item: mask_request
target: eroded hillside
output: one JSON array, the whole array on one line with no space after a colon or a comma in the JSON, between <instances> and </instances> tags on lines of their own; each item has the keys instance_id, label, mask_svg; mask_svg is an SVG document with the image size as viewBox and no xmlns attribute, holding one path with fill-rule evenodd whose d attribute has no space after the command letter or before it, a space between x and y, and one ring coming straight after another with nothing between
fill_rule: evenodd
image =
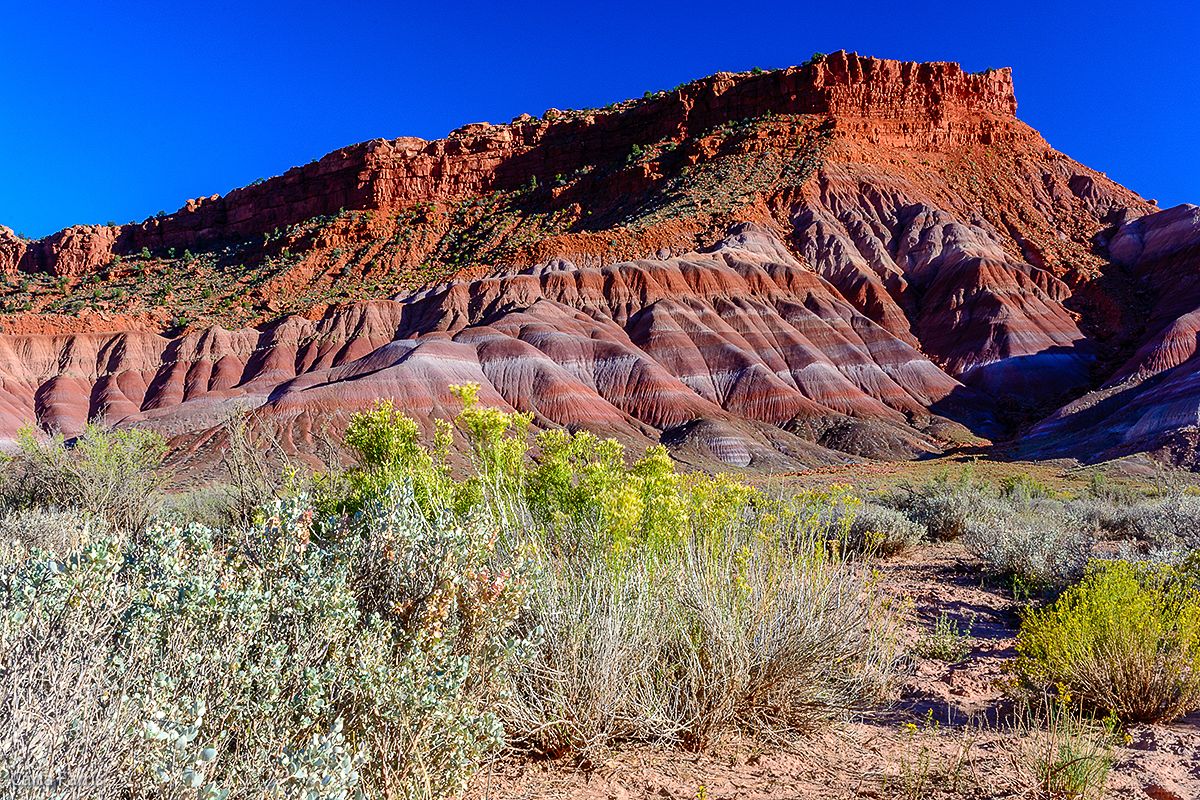
<instances>
[{"instance_id":1,"label":"eroded hillside","mask_svg":"<svg viewBox=\"0 0 1200 800\"><path fill-rule=\"evenodd\" d=\"M834 463L853 457L908 458L966 441L1007 440L1037 422L1030 445L1042 457L1065 451L1087 459L1147 448L1186 461L1200 397L1193 360L1200 303L1200 226L1194 206L1165 211L1057 151L1018 118L1010 71L968 74L952 63L911 64L838 53L802 66L759 74L721 74L605 109L551 111L504 125L468 124L441 141L378 140L346 148L278 176L137 224L72 228L33 243L0 229L0 262L8 283L0 339L0 432L10 435L28 421L74 433L90 418L158 427L200 452L223 416L252 411L304 451L319 431L344 425L347 415L388 396L424 421L454 413L451 384L479 382L485 402L534 413L537 425L595 429L637 443L666 442L680 457L773 470Z\"/></svg>"}]
</instances>

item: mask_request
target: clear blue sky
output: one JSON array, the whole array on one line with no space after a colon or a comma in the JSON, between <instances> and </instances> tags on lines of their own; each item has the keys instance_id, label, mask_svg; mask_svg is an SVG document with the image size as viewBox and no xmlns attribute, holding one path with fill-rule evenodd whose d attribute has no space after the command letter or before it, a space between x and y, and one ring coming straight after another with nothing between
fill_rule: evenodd
<instances>
[{"instance_id":1,"label":"clear blue sky","mask_svg":"<svg viewBox=\"0 0 1200 800\"><path fill-rule=\"evenodd\" d=\"M846 50L893 59L957 61L970 71L1010 65L1014 71L1020 118L1039 129L1052 145L1165 206L1200 200L1200 2L1193 0L999 2L810 2L524 2L231 2L227 1L99 3L3 0L0 54L0 223L38 237L72 224L127 221L178 208L189 198L228 191L361 140L408 135L434 139L469 121L501 122L549 108L599 106L720 71L796 64L818 51Z\"/></svg>"}]
</instances>

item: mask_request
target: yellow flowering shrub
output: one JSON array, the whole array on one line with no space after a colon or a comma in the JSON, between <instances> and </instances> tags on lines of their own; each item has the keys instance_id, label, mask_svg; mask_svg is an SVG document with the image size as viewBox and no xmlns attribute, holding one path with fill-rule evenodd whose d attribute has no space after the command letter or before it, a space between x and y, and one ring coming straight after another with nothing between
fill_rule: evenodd
<instances>
[{"instance_id":1,"label":"yellow flowering shrub","mask_svg":"<svg viewBox=\"0 0 1200 800\"><path fill-rule=\"evenodd\" d=\"M1018 674L1037 689L1060 685L1087 707L1111 712L1124 721L1165 721L1200 708L1200 594L1189 572L1152 564L1111 561L1094 563L1091 571L1080 583L1067 589L1051 607L1027 613L1020 632Z\"/></svg>"},{"instance_id":2,"label":"yellow flowering shrub","mask_svg":"<svg viewBox=\"0 0 1200 800\"><path fill-rule=\"evenodd\" d=\"M759 495L757 490L729 476L684 475L678 472L664 447L650 447L642 458L626 465L623 445L613 440L599 438L586 431L572 433L550 429L536 439L541 456L526 480L526 500L535 518L555 532L561 546L598 552L615 564L628 560L633 552L665 555L679 548L692 531L720 532L743 514L748 504Z\"/></svg>"},{"instance_id":3,"label":"yellow flowering shrub","mask_svg":"<svg viewBox=\"0 0 1200 800\"><path fill-rule=\"evenodd\" d=\"M530 515L548 537L543 545L558 550L582 550L617 564L628 561L633 553L671 554L695 531L703 538L717 536L748 513L765 515L757 524L809 524L829 497L803 495L786 509L768 504L757 490L729 476L684 475L678 472L664 447L650 447L642 457L627 463L624 445L585 431L545 430L536 437L536 460L531 464L525 434L532 416L479 406L477 384L450 387L463 406L453 425L466 436L476 469L473 475L456 480L448 463L453 426L441 421L432 450L421 445L418 425L387 401L352 418L345 440L360 464L339 480L325 478L322 512L354 513L397 481L410 480L419 503L431 515L445 508L463 514L486 503L494 514L499 510Z\"/></svg>"},{"instance_id":4,"label":"yellow flowering shrub","mask_svg":"<svg viewBox=\"0 0 1200 800\"><path fill-rule=\"evenodd\" d=\"M417 502L428 512L446 505L453 505L453 484L446 456L450 445L449 426L440 421L432 453L420 443L420 432L415 421L394 408L392 400L380 400L371 411L354 414L346 431L345 444L356 456L359 466L342 475L319 475L315 483L316 507L322 515L356 513L370 500L383 494L389 486L405 481L411 482Z\"/></svg>"},{"instance_id":5,"label":"yellow flowering shrub","mask_svg":"<svg viewBox=\"0 0 1200 800\"><path fill-rule=\"evenodd\" d=\"M523 434L532 420L532 414L507 413L495 408L478 406L479 384L469 384L464 386L450 385L450 389L460 401L462 408L455 422L466 432L481 478L491 484L493 489L515 490L519 488L524 474L527 444Z\"/></svg>"}]
</instances>

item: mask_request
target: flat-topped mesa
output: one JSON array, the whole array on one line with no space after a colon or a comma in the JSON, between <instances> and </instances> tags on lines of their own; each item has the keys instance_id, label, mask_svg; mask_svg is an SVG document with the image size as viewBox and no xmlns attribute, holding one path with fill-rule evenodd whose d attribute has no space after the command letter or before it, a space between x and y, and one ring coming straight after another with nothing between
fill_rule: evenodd
<instances>
[{"instance_id":1,"label":"flat-topped mesa","mask_svg":"<svg viewBox=\"0 0 1200 800\"><path fill-rule=\"evenodd\" d=\"M1013 116L1017 108L1010 68L992 69L970 74L954 62L905 62L860 56L842 51L831 55L819 62L816 84L828 92L830 113L858 113L865 116L907 115L906 109L922 109L934 114L949 112L963 114L986 113Z\"/></svg>"},{"instance_id":2,"label":"flat-topped mesa","mask_svg":"<svg viewBox=\"0 0 1200 800\"><path fill-rule=\"evenodd\" d=\"M836 53L821 62L824 87L828 90L830 101L829 113L838 114L858 113L863 116L890 117L918 116L923 112L937 118L954 115L989 114L1012 117L1017 107L1010 68L992 69L970 74L953 62L919 63L860 57L853 54Z\"/></svg>"},{"instance_id":3,"label":"flat-topped mesa","mask_svg":"<svg viewBox=\"0 0 1200 800\"><path fill-rule=\"evenodd\" d=\"M1032 130L1015 121L1016 101L1010 68L991 69L978 73L966 73L956 62L920 63L867 58L839 51L822 61L815 88L827 105L824 112L833 117L837 130L845 138L860 138L874 143L915 149L936 150L979 143L987 145L1002 139L1038 137Z\"/></svg>"},{"instance_id":4,"label":"flat-topped mesa","mask_svg":"<svg viewBox=\"0 0 1200 800\"><path fill-rule=\"evenodd\" d=\"M1030 131L1014 119L1016 104L1008 68L970 75L954 63L914 63L863 57L840 51L806 65L756 74L721 73L602 112L547 112L540 121L525 114L506 125L469 124L431 143L417 138L369 141L337 150L312 163L225 195L191 200L176 213L104 232L78 226L30 245L12 242L0 250L0 270L78 274L107 261L112 255L147 249L195 248L224 239L253 236L341 210L400 210L427 203L442 208L489 191L518 189L536 175L543 180L624 159L633 147L669 139L681 142L723 124L772 113L831 116L835 135L902 147L945 148Z\"/></svg>"},{"instance_id":5,"label":"flat-topped mesa","mask_svg":"<svg viewBox=\"0 0 1200 800\"><path fill-rule=\"evenodd\" d=\"M63 280L8 280L0 342L0 442L30 421L71 432L96 416L185 435L180 446L203 456L222 415L249 407L302 452L313 452L315 430L335 435L351 414L387 397L428 426L458 409L448 386L478 382L484 403L534 414L534 424L613 434L638 447L659 441L692 466L725 464L787 470L847 459L920 457L947 445L1021 434L1022 446L1051 457L1068 447L1082 459L1165 449L1196 465L1197 333L1200 328L1200 211L1191 206L1165 210L1057 151L1017 118L1009 70L967 74L955 63L910 64L837 53L796 68L710 77L596 111L555 111L501 125L473 122L434 142L411 138L364 142L225 195L193 200L173 215L130 226L75 226L33 243L0 226L0 268L76 276ZM1023 426L1061 406L1029 432Z\"/></svg>"}]
</instances>

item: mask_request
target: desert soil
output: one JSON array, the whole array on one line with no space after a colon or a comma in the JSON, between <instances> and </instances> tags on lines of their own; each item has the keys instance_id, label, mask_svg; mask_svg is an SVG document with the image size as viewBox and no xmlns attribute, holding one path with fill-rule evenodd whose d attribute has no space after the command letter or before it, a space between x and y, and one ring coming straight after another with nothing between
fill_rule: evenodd
<instances>
[{"instance_id":1,"label":"desert soil","mask_svg":"<svg viewBox=\"0 0 1200 800\"><path fill-rule=\"evenodd\" d=\"M1020 608L1007 589L985 579L978 563L957 544L926 547L878 565L880 585L906 606L903 636L912 642L930 630L943 612L973 636L970 653L958 664L913 656L891 707L778 746L732 739L698 755L667 747L617 747L593 764L567 760L533 761L516 757L498 758L476 775L466 793L470 800L498 798L577 798L581 800L775 798L1045 798L1028 768L1046 741L1045 734L1024 724L1003 690L1006 663L1014 658ZM1131 725L1116 746L1115 761L1104 796L1123 799L1196 800L1200 797L1200 713L1166 725Z\"/></svg>"}]
</instances>

